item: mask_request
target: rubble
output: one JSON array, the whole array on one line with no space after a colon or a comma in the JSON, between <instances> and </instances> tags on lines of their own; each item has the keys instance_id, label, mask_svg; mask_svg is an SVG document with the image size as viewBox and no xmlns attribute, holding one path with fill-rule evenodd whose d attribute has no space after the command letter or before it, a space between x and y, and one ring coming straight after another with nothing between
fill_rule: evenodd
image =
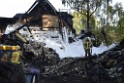
<instances>
[{"instance_id":1,"label":"rubble","mask_svg":"<svg viewBox=\"0 0 124 83\"><path fill-rule=\"evenodd\" d=\"M92 58L93 62L91 63L86 60L88 59L82 58L65 58L61 60L58 64L51 66L46 67L46 70L45 70L47 77L46 75L44 80L43 78L39 83L64 83L62 82L69 83L83 83L81 82L88 83L122 83L124 82L123 77L124 70L123 63L124 65L123 57L124 49L120 47L122 47L123 42L122 42L117 46L115 48L103 53L104 54L97 55ZM120 50L115 50L118 49ZM42 78L42 73L41 76Z\"/></svg>"},{"instance_id":2,"label":"rubble","mask_svg":"<svg viewBox=\"0 0 124 83\"><path fill-rule=\"evenodd\" d=\"M28 27L33 27L41 24L39 20L40 15L39 12L43 12L42 13L46 12L49 14L53 14L59 16L57 11L48 3L48 0L36 0L32 7L23 15L22 23L25 19L27 20L31 20L30 22L26 24L22 24L22 26L12 28L17 28L15 30L6 35L3 35L0 40L1 44L6 45L18 45L21 47L21 51L23 51L23 56L26 58L21 58L23 62L21 66L18 66L9 62L4 62L0 61L0 83L25 83L25 78L24 78L27 72L34 75L34 71L32 74L31 69L28 70L28 68L33 68L38 70L36 77L35 83L123 83L124 81L124 59L124 40L114 48L105 52L101 54L92 56L92 61L90 61L86 58L72 58L70 57L61 59L54 49L46 47L44 43L26 40L25 39L26 35L25 37L20 34L17 34L19 30L25 27L30 28ZM66 29L64 28L65 30L62 30L65 25L72 24L63 20L62 19L62 17L58 17L62 20L63 23L59 23L60 24L58 29L61 34L62 38L65 39L65 40L67 44L67 36ZM73 31L73 27L69 27L70 30ZM59 36L54 36L55 39ZM40 40L42 38L38 36ZM39 3L36 5L37 1ZM39 7L41 7L41 11ZM68 23L66 24L62 24L64 23ZM64 50L64 47L60 47L63 48ZM32 35L31 32L30 35ZM44 26L39 26L42 27Z\"/></svg>"},{"instance_id":3,"label":"rubble","mask_svg":"<svg viewBox=\"0 0 124 83\"><path fill-rule=\"evenodd\" d=\"M1 62L0 60L0 83L25 83L25 77L24 72L21 66L20 65L16 65L11 63L5 62Z\"/></svg>"},{"instance_id":4,"label":"rubble","mask_svg":"<svg viewBox=\"0 0 124 83\"><path fill-rule=\"evenodd\" d=\"M123 81L124 65L123 67L124 61L123 62L124 56L124 48L123 50L124 41L120 42L116 47L101 54L93 56L92 58L92 62L91 62L86 58L71 58L71 57L60 59L59 56L53 49L44 47L45 44L40 43L31 41L27 42L29 43L24 43L22 44L24 45L18 44L22 46L23 50L24 53L28 53L24 55L26 57L25 59L22 67L23 69L27 68L31 66L40 70L40 72L38 76L38 79L36 79L36 83L64 83L62 82L69 83L80 83L84 82L89 83L123 83L124 79ZM14 74L13 70L13 66L9 63L5 64L5 67L3 67L3 63L1 63L0 66L1 67L0 70L1 72L5 71L4 72L3 74L0 74L1 78L6 78L9 74L9 73L11 70ZM19 38L15 38L12 40L11 38L11 41L8 41L5 43L12 44L11 42L18 39ZM23 71L19 69L20 72L25 72L25 70ZM21 43L19 40L15 42ZM8 80L11 78L9 77L7 78L10 78L6 80ZM11 73L10 77L12 75ZM26 56L28 56L27 58ZM25 62L26 60L26 64ZM7 68L6 66L7 64ZM2 83L4 83L3 81ZM6 81L5 83L7 83ZM28 61L29 60L31 61ZM24 74L23 75L24 77Z\"/></svg>"}]
</instances>

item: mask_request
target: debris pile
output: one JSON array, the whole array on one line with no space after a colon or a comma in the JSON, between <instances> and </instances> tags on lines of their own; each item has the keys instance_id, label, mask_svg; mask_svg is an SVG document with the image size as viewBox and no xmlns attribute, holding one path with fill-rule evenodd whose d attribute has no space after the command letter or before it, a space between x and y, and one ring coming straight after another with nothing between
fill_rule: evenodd
<instances>
[{"instance_id":1,"label":"debris pile","mask_svg":"<svg viewBox=\"0 0 124 83\"><path fill-rule=\"evenodd\" d=\"M45 67L45 73L41 74L41 78L43 75L44 79L40 79L42 80L38 83L64 83L62 82L71 83L80 83L84 82L89 83L122 83L124 82L123 77L124 79L124 65L123 67L124 61L123 62L124 56L124 49L122 48L124 44L124 42L121 42L119 45L112 49L108 51L103 53L104 54L97 55L92 57L92 62L89 62L87 59L83 58L65 58L61 60L58 64L51 66L49 66Z\"/></svg>"},{"instance_id":2,"label":"debris pile","mask_svg":"<svg viewBox=\"0 0 124 83\"><path fill-rule=\"evenodd\" d=\"M24 76L25 70L22 71L22 69L31 68L31 67L36 68L41 71L40 72L38 76L37 75L36 83L64 83L62 82L71 83L80 83L84 82L91 83L111 83L109 82L116 83L122 83L124 82L123 78L124 72L124 65L123 67L124 61L123 62L124 56L124 51L123 47L124 45L124 41L120 42L116 47L110 50L98 55L92 56L92 61L90 61L86 58L70 58L72 57L65 58L60 60L59 56L53 49L44 47L44 44L36 42L30 41L27 43L23 43L18 40L18 38L14 37L15 38L11 38L11 40L5 41L3 42L7 42L5 43L10 45L14 44L12 43L13 41L16 43L13 43L19 45L20 45L24 54L25 58L21 60L23 60L23 62L22 67L17 67L16 65L9 63L5 63L1 62L0 65L0 71L2 72L0 75L0 79L5 78L7 81L5 82L3 81L5 80L0 80L1 83L6 83L11 79L15 76L17 75L17 74L16 70L17 68L20 73L20 74L18 72L18 75L23 75L22 76L21 80ZM12 83L16 83L18 82L13 82L12 80ZM15 41L13 40L15 40L15 39L19 41ZM7 76L10 75L9 77ZM14 81L16 81L15 79ZM23 83L22 81L21 83ZM19 68L21 69L18 69Z\"/></svg>"}]
</instances>

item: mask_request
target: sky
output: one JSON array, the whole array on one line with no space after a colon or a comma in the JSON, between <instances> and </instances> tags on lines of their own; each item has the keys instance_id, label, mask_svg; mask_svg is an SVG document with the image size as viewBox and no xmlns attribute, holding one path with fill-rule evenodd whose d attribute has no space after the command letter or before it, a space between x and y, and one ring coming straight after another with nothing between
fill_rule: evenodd
<instances>
[{"instance_id":1,"label":"sky","mask_svg":"<svg viewBox=\"0 0 124 83\"><path fill-rule=\"evenodd\" d=\"M25 13L31 6L35 1L36 0L0 0L0 17L12 17L17 13ZM63 8L65 7L61 4L61 0L49 0L54 6L56 9Z\"/></svg>"},{"instance_id":2,"label":"sky","mask_svg":"<svg viewBox=\"0 0 124 83\"><path fill-rule=\"evenodd\" d=\"M17 13L24 13L28 10L35 0L0 0L0 17L12 17ZM57 10L62 9L68 9L66 8L61 4L61 0L49 0ZM123 6L124 4L124 0L113 0L113 3L118 2L122 2Z\"/></svg>"}]
</instances>

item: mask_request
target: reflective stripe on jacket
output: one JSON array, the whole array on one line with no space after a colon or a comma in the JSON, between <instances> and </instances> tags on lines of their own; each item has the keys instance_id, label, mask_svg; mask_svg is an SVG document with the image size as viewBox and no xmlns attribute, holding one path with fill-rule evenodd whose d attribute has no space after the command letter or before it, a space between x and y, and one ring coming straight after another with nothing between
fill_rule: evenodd
<instances>
[{"instance_id":1,"label":"reflective stripe on jacket","mask_svg":"<svg viewBox=\"0 0 124 83\"><path fill-rule=\"evenodd\" d=\"M20 57L22 56L22 52L20 51L15 51L17 52L12 52L12 56L11 61L13 63L20 64L21 62Z\"/></svg>"},{"instance_id":2,"label":"reflective stripe on jacket","mask_svg":"<svg viewBox=\"0 0 124 83\"><path fill-rule=\"evenodd\" d=\"M89 41L85 41L83 45L84 47L84 49L90 49L92 47L92 43Z\"/></svg>"}]
</instances>

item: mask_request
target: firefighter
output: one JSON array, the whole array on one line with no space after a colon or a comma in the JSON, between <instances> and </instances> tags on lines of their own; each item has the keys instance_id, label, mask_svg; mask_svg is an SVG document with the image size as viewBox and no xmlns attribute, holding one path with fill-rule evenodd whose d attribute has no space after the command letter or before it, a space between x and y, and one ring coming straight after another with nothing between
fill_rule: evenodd
<instances>
[{"instance_id":1,"label":"firefighter","mask_svg":"<svg viewBox=\"0 0 124 83\"><path fill-rule=\"evenodd\" d=\"M20 51L14 51L13 53L12 51L11 63L17 64L21 64L22 62L21 63L22 52Z\"/></svg>"},{"instance_id":2,"label":"firefighter","mask_svg":"<svg viewBox=\"0 0 124 83\"><path fill-rule=\"evenodd\" d=\"M22 63L19 61L22 59L20 59L22 55L22 52L20 50L20 46L12 46L6 45L2 45L1 47L0 45L0 50L4 51L3 52L2 55L3 53L1 60L1 61L5 62L9 62L18 64Z\"/></svg>"},{"instance_id":3,"label":"firefighter","mask_svg":"<svg viewBox=\"0 0 124 83\"><path fill-rule=\"evenodd\" d=\"M87 37L83 44L85 52L85 57L88 58L89 57L90 58L91 57L92 49L92 43L89 38L90 37Z\"/></svg>"},{"instance_id":4,"label":"firefighter","mask_svg":"<svg viewBox=\"0 0 124 83\"><path fill-rule=\"evenodd\" d=\"M2 53L1 61L5 62L9 62L18 64L22 63L19 61L22 59L20 59L22 55L22 52L20 50L20 46L11 46L7 45L4 45L0 46L0 48L1 52L2 50L1 55Z\"/></svg>"}]
</instances>

